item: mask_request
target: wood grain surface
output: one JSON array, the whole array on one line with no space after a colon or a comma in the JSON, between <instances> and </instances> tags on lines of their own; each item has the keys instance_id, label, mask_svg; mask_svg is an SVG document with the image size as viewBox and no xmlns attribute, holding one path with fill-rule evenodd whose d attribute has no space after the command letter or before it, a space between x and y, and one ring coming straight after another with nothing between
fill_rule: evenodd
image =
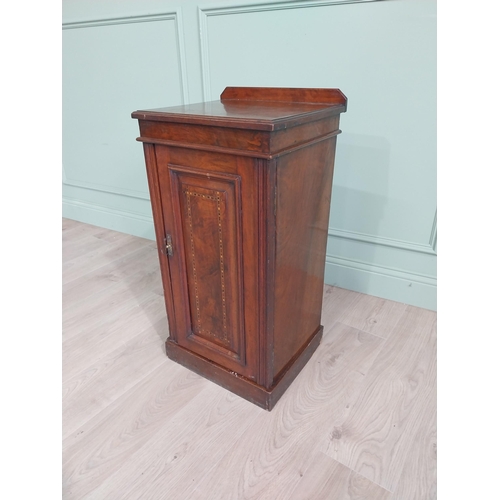
<instances>
[{"instance_id":1,"label":"wood grain surface","mask_svg":"<svg viewBox=\"0 0 500 500\"><path fill-rule=\"evenodd\" d=\"M322 344L270 414L166 358L164 347L168 332L156 251L153 242L63 219L63 235L65 287L63 301L63 499L160 499L379 500L432 500L436 498L436 313L330 286L324 286L322 322L325 326Z\"/></svg>"},{"instance_id":2,"label":"wood grain surface","mask_svg":"<svg viewBox=\"0 0 500 500\"><path fill-rule=\"evenodd\" d=\"M408 306L400 320L395 326L371 368L366 375L362 391L353 410L342 424L331 427L331 438L323 449L328 455L387 489L393 491L401 474L405 459L411 448L414 437L423 418L432 421L432 414L425 414L428 400L435 397L436 373L435 313L410 306Z\"/></svg>"},{"instance_id":3,"label":"wood grain surface","mask_svg":"<svg viewBox=\"0 0 500 500\"><path fill-rule=\"evenodd\" d=\"M296 488L291 495L290 500L377 500L389 500L391 496L390 492L372 482L324 454L320 452L314 456L313 463L304 473Z\"/></svg>"}]
</instances>

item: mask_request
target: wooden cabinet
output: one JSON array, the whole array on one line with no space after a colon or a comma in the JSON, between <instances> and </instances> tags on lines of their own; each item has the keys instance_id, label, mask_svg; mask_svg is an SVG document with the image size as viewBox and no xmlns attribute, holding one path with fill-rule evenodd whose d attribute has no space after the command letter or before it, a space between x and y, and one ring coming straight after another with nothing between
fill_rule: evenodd
<instances>
[{"instance_id":1,"label":"wooden cabinet","mask_svg":"<svg viewBox=\"0 0 500 500\"><path fill-rule=\"evenodd\" d=\"M170 358L269 411L308 360L320 342L323 328L320 323L328 223L336 140L339 133L339 113L346 111L346 97L337 89L227 88L218 101L134 112L132 116L140 121L140 139L143 143L170 331L165 350Z\"/></svg>"}]
</instances>

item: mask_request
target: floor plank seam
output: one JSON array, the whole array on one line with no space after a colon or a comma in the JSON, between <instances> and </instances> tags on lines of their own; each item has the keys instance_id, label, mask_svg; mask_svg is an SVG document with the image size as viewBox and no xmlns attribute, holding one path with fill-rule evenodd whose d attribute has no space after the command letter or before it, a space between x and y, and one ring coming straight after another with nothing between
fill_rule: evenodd
<instances>
[{"instance_id":1,"label":"floor plank seam","mask_svg":"<svg viewBox=\"0 0 500 500\"><path fill-rule=\"evenodd\" d=\"M112 474L108 476L103 480L102 484L109 483L113 483L114 478L119 477L121 470L132 464L143 455L143 449L154 448L150 443L155 443L165 430L165 426L169 426L182 412L196 414L200 404L199 400L202 401L207 398L204 393L212 387L208 384L186 404L168 418L162 426L146 441L125 460L124 463L114 470ZM238 438L241 437L252 424L254 420L247 418L247 425L239 426L239 431ZM233 450L230 449L224 453L220 459L215 462L209 470L203 477L205 477L224 459L226 455ZM84 498L89 497L94 499L95 493L102 485L99 485L90 492L86 494ZM191 443L191 436L186 436L185 442ZM162 496L160 497L155 496L154 498L174 498L171 496ZM190 453L193 453L197 446L194 444ZM171 480L179 482L174 474ZM141 467L145 465L139 460L137 460ZM218 401L221 399L216 397L213 401ZM204 405L205 411L209 405ZM226 390L217 386L217 389ZM192 457L188 454L188 460ZM206 423L205 419L203 422Z\"/></svg>"},{"instance_id":2,"label":"floor plank seam","mask_svg":"<svg viewBox=\"0 0 500 500\"><path fill-rule=\"evenodd\" d=\"M164 363L169 361L166 357L163 361L159 363L141 377L136 379L135 383L129 387L126 391L121 394L116 398L110 401L98 411L95 415L91 416L86 420L81 423L78 427L74 429L63 437L63 441L69 437L81 428L87 424L100 413L113 404L122 397L127 394L131 391L154 371L160 367ZM69 383L66 380L65 383ZM71 380L74 378L73 376ZM64 430L64 424L63 427Z\"/></svg>"},{"instance_id":3,"label":"floor plank seam","mask_svg":"<svg viewBox=\"0 0 500 500\"><path fill-rule=\"evenodd\" d=\"M395 493L377 482L369 478L363 474L353 469L347 465L333 457L321 451L318 452L336 462L350 470L352 475L352 473L361 476L367 480L371 483L376 485L391 494Z\"/></svg>"},{"instance_id":4,"label":"floor plank seam","mask_svg":"<svg viewBox=\"0 0 500 500\"><path fill-rule=\"evenodd\" d=\"M137 253L144 252L148 245L136 249L127 254L109 262L101 266L86 273L80 277L74 279L67 282L64 287L63 293L68 292L79 286L77 285L67 287L75 281L79 280L83 280L85 277L97 272L105 267L110 266L114 263L122 264L123 262L128 260L132 257ZM113 284L118 282L110 282ZM121 267L118 264L117 268Z\"/></svg>"},{"instance_id":5,"label":"floor plank seam","mask_svg":"<svg viewBox=\"0 0 500 500\"><path fill-rule=\"evenodd\" d=\"M352 327L352 326L342 322L343 321L338 320L336 321L335 322L336 325L337 323L342 325L353 329L378 338L382 340L382 341L386 341L387 339L387 337L383 337L372 332L369 332L363 329L358 328L356 327Z\"/></svg>"},{"instance_id":6,"label":"floor plank seam","mask_svg":"<svg viewBox=\"0 0 500 500\"><path fill-rule=\"evenodd\" d=\"M82 376L84 372L96 365L98 365L102 360L111 355L121 348L123 348L125 344L130 341L126 341L126 342L119 344L113 351L107 352L105 354L102 358L98 359L89 367L85 368L84 370L77 373L71 375L66 379L64 381L64 385L69 384L72 382L74 382L77 378ZM135 339L136 337L135 335L131 340ZM79 362L79 360L78 359L73 362ZM64 372L64 367L63 369L63 374Z\"/></svg>"},{"instance_id":7,"label":"floor plank seam","mask_svg":"<svg viewBox=\"0 0 500 500\"><path fill-rule=\"evenodd\" d=\"M71 447L75 443L68 443L72 436L78 434L80 430L86 426L90 426L84 431L87 435L91 433L93 429L99 426L102 422L102 413L106 419L106 415L109 410L110 406L114 405L118 407L123 405L121 400L127 400L136 388L136 384L122 394L109 405L103 408L87 421L76 429L62 440L63 447L63 452ZM169 361L166 357L163 364L162 363L157 366L142 379L143 380L152 375L156 371L160 371L163 365ZM96 420L94 424L91 424L92 420ZM174 414L171 416L175 416L175 412Z\"/></svg>"},{"instance_id":8,"label":"floor plank seam","mask_svg":"<svg viewBox=\"0 0 500 500\"><path fill-rule=\"evenodd\" d=\"M122 281L117 281L106 289L102 289L96 290L87 296L86 299L94 298L102 292L111 292L111 299L114 300L115 298L113 294L116 292L115 288L117 288L119 293L123 293L127 289L131 291L131 296L122 301L123 305L135 298L135 304L140 305L146 301L150 295L163 297L159 282L157 286L149 287L152 289L142 291L134 294L133 287L120 288L124 286ZM76 300L63 305L63 316L62 320L63 326L63 337L66 333L65 332L69 327L67 325L68 322L73 322L80 319L80 315L70 316L74 312L74 308L81 306L81 299ZM109 302L110 300L109 294L103 294L102 300L98 298L97 302L93 304L95 308L101 306L105 302ZM128 278L135 279L136 275L144 274L144 271L139 271ZM84 309L82 314L89 315L88 310ZM139 298L144 294L145 298ZM156 287L159 291L154 291Z\"/></svg>"},{"instance_id":9,"label":"floor plank seam","mask_svg":"<svg viewBox=\"0 0 500 500\"><path fill-rule=\"evenodd\" d=\"M349 468L352 472L358 475L363 477L372 483L376 485L386 491L392 495L393 494L395 490L390 490L375 481L371 479L370 479L363 474L354 470L350 468Z\"/></svg>"},{"instance_id":10,"label":"floor plank seam","mask_svg":"<svg viewBox=\"0 0 500 500\"><path fill-rule=\"evenodd\" d=\"M81 279L88 275L89 275L119 259L113 259L106 262L102 263L96 267L88 266L88 270L82 274L69 279L65 276L75 272L75 267L73 266L63 270L62 275L62 286L66 287L76 280ZM86 262L77 262L77 268L84 267L86 266ZM126 257L136 250L131 250L131 251L119 257L119 258ZM67 262L67 264L79 260L75 259L72 261ZM113 244L109 243L108 245L110 246ZM143 247L138 249L145 248Z\"/></svg>"},{"instance_id":11,"label":"floor plank seam","mask_svg":"<svg viewBox=\"0 0 500 500\"><path fill-rule=\"evenodd\" d=\"M122 341L118 340L115 345L116 346L114 350L109 352L114 352L121 347L127 343L141 333L152 327L154 328L160 323L165 322L164 316L158 316L154 322L149 320L150 324L147 324L131 338L128 338ZM68 342L70 343L73 342L76 335L85 335L91 332L91 333L99 329L99 326L94 325L79 331L75 334L69 337L65 337L63 334L62 342L62 346L63 352ZM156 294L149 292L145 294L143 299L137 301L135 305L140 308L142 304L146 303L150 300L156 299ZM168 335L163 337L159 337L163 345ZM168 334L167 330L164 334ZM105 354L109 356L109 353Z\"/></svg>"}]
</instances>

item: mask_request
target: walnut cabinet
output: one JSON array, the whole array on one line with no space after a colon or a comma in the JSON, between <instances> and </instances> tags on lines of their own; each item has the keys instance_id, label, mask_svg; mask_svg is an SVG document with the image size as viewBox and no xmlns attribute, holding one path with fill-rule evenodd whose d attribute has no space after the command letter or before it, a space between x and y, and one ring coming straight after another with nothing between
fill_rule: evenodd
<instances>
[{"instance_id":1,"label":"walnut cabinet","mask_svg":"<svg viewBox=\"0 0 500 500\"><path fill-rule=\"evenodd\" d=\"M336 142L339 132L339 115L346 110L346 97L337 89L303 89L227 87L217 101L135 112L131 116L139 120L140 134L138 140L143 142L169 327L166 351L170 358L257 405L270 410L309 359L319 343L322 335L321 314L328 223Z\"/></svg>"}]
</instances>

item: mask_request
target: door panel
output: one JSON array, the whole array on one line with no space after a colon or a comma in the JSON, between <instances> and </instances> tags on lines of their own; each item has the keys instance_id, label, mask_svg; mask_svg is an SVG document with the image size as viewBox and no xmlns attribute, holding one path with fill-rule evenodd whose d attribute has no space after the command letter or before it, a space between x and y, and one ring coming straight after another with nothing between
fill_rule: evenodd
<instances>
[{"instance_id":1,"label":"door panel","mask_svg":"<svg viewBox=\"0 0 500 500\"><path fill-rule=\"evenodd\" d=\"M257 215L250 211L247 219L243 219L244 206L256 198L253 183L244 182L245 177L253 176L253 170L248 168L240 172L236 161L229 171L221 171L220 164L212 164L203 169L183 164L172 163L172 157L161 147L159 166L160 185L166 232L172 236L173 255L169 257L175 316L175 325L170 335L180 345L248 378L255 379L257 371L257 344L247 333L253 330L257 318L255 276L243 276L246 269L257 269L256 255L243 253L243 233L247 239L256 237L254 219Z\"/></svg>"},{"instance_id":2,"label":"door panel","mask_svg":"<svg viewBox=\"0 0 500 500\"><path fill-rule=\"evenodd\" d=\"M186 277L189 300L189 318L188 339L231 356L244 363L244 343L240 341L243 334L242 318L241 273L240 257L241 253L241 215L240 176L210 172L207 179L207 173L184 167L168 165L171 187L171 193L179 210L174 212L178 218L176 226L181 229L185 252Z\"/></svg>"}]
</instances>

